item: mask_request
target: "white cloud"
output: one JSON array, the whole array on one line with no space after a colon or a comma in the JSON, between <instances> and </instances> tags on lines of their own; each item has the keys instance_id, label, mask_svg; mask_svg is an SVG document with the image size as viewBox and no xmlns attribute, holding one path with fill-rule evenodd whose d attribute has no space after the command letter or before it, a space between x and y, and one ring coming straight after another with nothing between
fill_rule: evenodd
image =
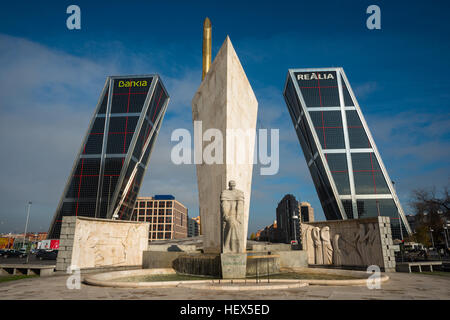
<instances>
[{"instance_id":1,"label":"white cloud","mask_svg":"<svg viewBox=\"0 0 450 320\"><path fill-rule=\"evenodd\" d=\"M82 58L46 47L28 40L0 34L0 64L2 68L0 75L0 149L2 153L0 164L3 169L0 173L0 200L2 204L0 211L0 231L20 231L24 222L24 206L29 200L33 201L31 220L31 229L46 231L63 189L98 99L99 94L107 76L128 73L117 67L125 55L123 50L118 50L116 56L98 59ZM180 78L161 77L170 91L175 93L169 106L169 111L152 155L150 167L142 189L142 193L173 193L189 206L195 207L195 172L193 167L177 168L166 159L170 153L170 128L191 125L190 100L193 94L192 88L197 85L194 80L195 72L186 71ZM137 55L128 55L126 70L135 69L152 70L151 63ZM120 44L115 43L111 45L120 49Z\"/></svg>"},{"instance_id":2,"label":"white cloud","mask_svg":"<svg viewBox=\"0 0 450 320\"><path fill-rule=\"evenodd\" d=\"M450 131L450 119L449 114L424 113L408 112L402 112L397 114L388 116L384 115L367 115L366 119L376 142L378 146L383 148L390 157L411 157L422 165L438 162L448 161L450 154L450 145L447 138Z\"/></svg>"},{"instance_id":3,"label":"white cloud","mask_svg":"<svg viewBox=\"0 0 450 320\"><path fill-rule=\"evenodd\" d=\"M357 85L353 88L355 95L359 99L363 99L372 93L378 90L379 85L375 82L368 82L361 84Z\"/></svg>"}]
</instances>

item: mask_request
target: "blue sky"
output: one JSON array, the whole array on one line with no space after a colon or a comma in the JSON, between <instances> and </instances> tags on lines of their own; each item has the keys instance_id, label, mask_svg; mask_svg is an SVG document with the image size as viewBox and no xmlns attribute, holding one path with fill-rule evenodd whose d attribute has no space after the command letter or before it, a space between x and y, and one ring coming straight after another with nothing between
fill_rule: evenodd
<instances>
[{"instance_id":1,"label":"blue sky","mask_svg":"<svg viewBox=\"0 0 450 320\"><path fill-rule=\"evenodd\" d=\"M142 195L171 193L188 206L191 217L198 214L195 167L191 165L177 166L170 163L170 134L174 128L192 128L191 100L200 83L202 28L203 18L210 17L213 27L213 56L217 53L225 37L229 35L259 102L258 127L280 129L280 172L274 176L258 176L258 166L254 172L249 231L253 232L273 221L278 201L287 193L293 193L300 201L309 201L315 209L318 221L324 217L282 96L282 90L288 68L343 66L353 88L391 178L395 181L400 199L407 212L410 193L415 188L447 185L449 181L450 131L450 68L449 51L450 25L448 21L449 4L445 1L414 3L407 1L279 1L225 1L218 3L199 1L27 1L3 3L0 20L0 148L2 155L0 162L0 232L22 231L26 216L26 201L33 201L30 230L46 232L107 75L160 73L172 98L141 191ZM70 31L66 27L66 7L75 3L81 7L81 30ZM367 30L366 25L366 7L376 3L381 9L381 30Z\"/></svg>"}]
</instances>

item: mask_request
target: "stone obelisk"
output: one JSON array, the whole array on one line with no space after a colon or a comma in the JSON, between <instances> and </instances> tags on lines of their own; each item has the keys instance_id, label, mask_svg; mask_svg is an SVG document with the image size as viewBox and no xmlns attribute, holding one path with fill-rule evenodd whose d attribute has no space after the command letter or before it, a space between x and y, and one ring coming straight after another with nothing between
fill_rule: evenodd
<instances>
[{"instance_id":1,"label":"stone obelisk","mask_svg":"<svg viewBox=\"0 0 450 320\"><path fill-rule=\"evenodd\" d=\"M220 194L227 186L228 181L234 180L237 188L243 191L245 197L243 226L244 230L244 249L247 237L254 150L258 104L256 98L228 35L224 42L202 82L192 101L192 110L194 127L201 128L202 133L206 133L208 129L218 129L224 139L222 145L214 139L206 137L194 137L195 143L196 163L201 224L201 228L203 236L203 248L205 252L216 253L221 253L222 229L220 202ZM204 153L210 148L212 143L223 148L223 162L208 163L204 162ZM240 157L244 154L244 162ZM211 27L209 20L207 26Z\"/></svg>"}]
</instances>

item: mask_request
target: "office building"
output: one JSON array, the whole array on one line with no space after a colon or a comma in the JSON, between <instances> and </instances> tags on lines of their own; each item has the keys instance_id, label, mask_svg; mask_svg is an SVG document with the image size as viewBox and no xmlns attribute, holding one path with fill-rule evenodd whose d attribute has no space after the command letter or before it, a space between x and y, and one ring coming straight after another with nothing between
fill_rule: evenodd
<instances>
[{"instance_id":1,"label":"office building","mask_svg":"<svg viewBox=\"0 0 450 320\"><path fill-rule=\"evenodd\" d=\"M276 216L277 226L279 238L277 242L287 243L291 243L291 241L298 241L301 239L300 235L300 223L301 215L300 204L292 194L289 194L284 196L282 200L278 204L276 211Z\"/></svg>"},{"instance_id":2,"label":"office building","mask_svg":"<svg viewBox=\"0 0 450 320\"><path fill-rule=\"evenodd\" d=\"M301 222L314 222L314 210L309 202L301 202L299 203L300 211L300 218Z\"/></svg>"},{"instance_id":3,"label":"office building","mask_svg":"<svg viewBox=\"0 0 450 320\"><path fill-rule=\"evenodd\" d=\"M188 237L195 237L199 235L200 234L199 232L200 228L199 224L195 218L188 218Z\"/></svg>"},{"instance_id":4,"label":"office building","mask_svg":"<svg viewBox=\"0 0 450 320\"><path fill-rule=\"evenodd\" d=\"M321 68L319 69L289 69L284 90L284 97L307 164L325 215L328 220L351 219L378 216L390 216L393 238L401 238L400 220L404 235L410 234L411 230L390 178L388 174L349 82L342 68Z\"/></svg>"},{"instance_id":5,"label":"office building","mask_svg":"<svg viewBox=\"0 0 450 320\"><path fill-rule=\"evenodd\" d=\"M200 214L199 216L192 218L192 219L196 221L198 226L198 234L201 235L202 233L201 225L201 221Z\"/></svg>"},{"instance_id":6,"label":"office building","mask_svg":"<svg viewBox=\"0 0 450 320\"><path fill-rule=\"evenodd\" d=\"M279 242L279 238L280 238L277 226L277 221L274 221L272 225L267 226L263 229L257 231L256 236L256 241L265 241L274 243Z\"/></svg>"},{"instance_id":7,"label":"office building","mask_svg":"<svg viewBox=\"0 0 450 320\"><path fill-rule=\"evenodd\" d=\"M95 218L118 219L129 220L131 216L140 187L169 101L169 97L159 76L155 75L143 75L141 76L113 76L107 78L85 136L77 155L71 172L50 226L49 233L49 239L58 239L63 216L82 216Z\"/></svg>"},{"instance_id":8,"label":"office building","mask_svg":"<svg viewBox=\"0 0 450 320\"><path fill-rule=\"evenodd\" d=\"M188 237L188 210L182 203L178 201L171 195L156 195L153 197L138 197L133 212L134 220L141 222L146 222L150 223L149 236L150 241L156 240L179 239Z\"/></svg>"}]
</instances>

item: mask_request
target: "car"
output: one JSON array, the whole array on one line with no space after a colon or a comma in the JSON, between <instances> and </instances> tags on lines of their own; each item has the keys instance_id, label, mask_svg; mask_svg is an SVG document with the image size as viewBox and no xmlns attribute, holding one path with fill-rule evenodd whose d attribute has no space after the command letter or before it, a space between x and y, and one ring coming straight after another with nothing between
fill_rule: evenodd
<instances>
[{"instance_id":1,"label":"car","mask_svg":"<svg viewBox=\"0 0 450 320\"><path fill-rule=\"evenodd\" d=\"M21 250L18 250L12 249L3 253L2 256L3 258L16 257L22 258L27 256L27 253Z\"/></svg>"},{"instance_id":2,"label":"car","mask_svg":"<svg viewBox=\"0 0 450 320\"><path fill-rule=\"evenodd\" d=\"M36 258L40 259L41 260L56 260L57 258L58 250L50 249L39 249L36 254Z\"/></svg>"}]
</instances>

